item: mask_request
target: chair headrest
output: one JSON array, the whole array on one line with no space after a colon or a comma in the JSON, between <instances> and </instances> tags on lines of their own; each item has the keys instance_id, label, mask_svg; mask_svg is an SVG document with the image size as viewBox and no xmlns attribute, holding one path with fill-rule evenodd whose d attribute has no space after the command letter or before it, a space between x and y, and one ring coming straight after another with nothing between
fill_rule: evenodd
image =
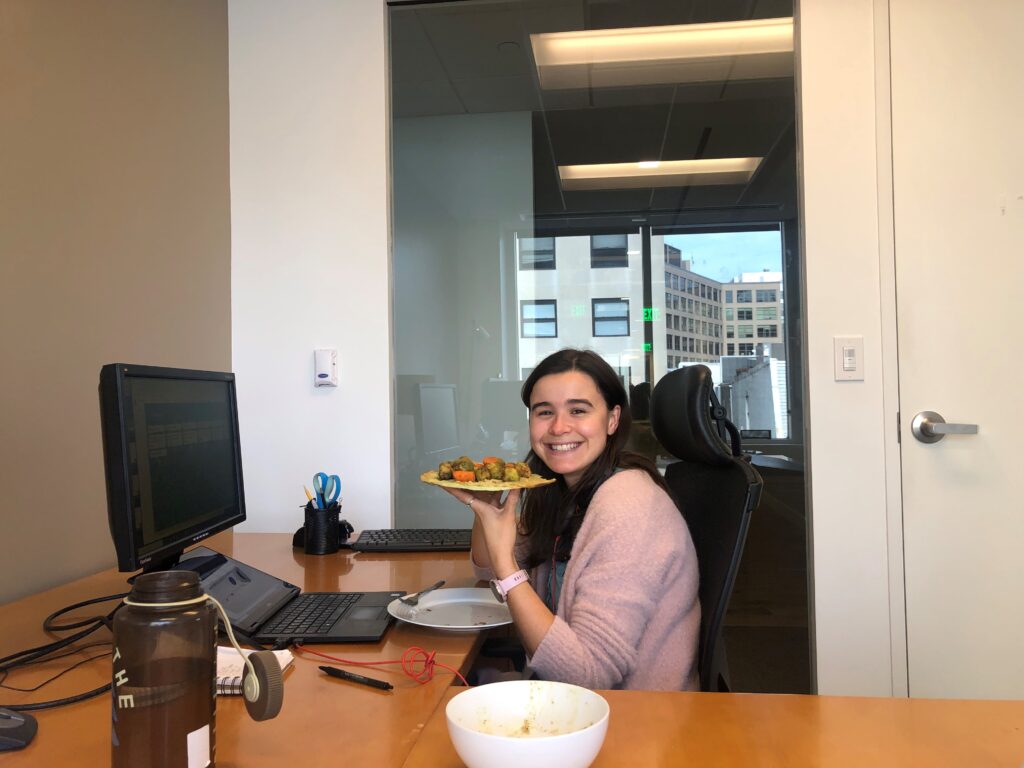
<instances>
[{"instance_id":1,"label":"chair headrest","mask_svg":"<svg viewBox=\"0 0 1024 768\"><path fill-rule=\"evenodd\" d=\"M725 465L731 463L734 456L740 456L738 431L728 422L715 394L710 369L703 365L692 365L669 372L661 378L652 391L650 406L651 427L654 435L664 448L679 459L714 465ZM717 422L721 422L729 432L732 444L726 442L720 435Z\"/></svg>"}]
</instances>

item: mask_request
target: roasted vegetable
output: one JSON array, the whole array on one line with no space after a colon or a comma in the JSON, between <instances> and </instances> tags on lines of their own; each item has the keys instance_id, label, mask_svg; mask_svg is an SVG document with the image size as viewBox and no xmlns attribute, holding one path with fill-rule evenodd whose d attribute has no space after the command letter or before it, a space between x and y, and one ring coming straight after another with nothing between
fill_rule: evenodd
<instances>
[{"instance_id":1,"label":"roasted vegetable","mask_svg":"<svg viewBox=\"0 0 1024 768\"><path fill-rule=\"evenodd\" d=\"M462 456L452 463L453 470L464 470L472 472L475 468L474 462L468 456Z\"/></svg>"},{"instance_id":2,"label":"roasted vegetable","mask_svg":"<svg viewBox=\"0 0 1024 768\"><path fill-rule=\"evenodd\" d=\"M453 480L461 482L474 482L476 478L474 470L453 470Z\"/></svg>"},{"instance_id":3,"label":"roasted vegetable","mask_svg":"<svg viewBox=\"0 0 1024 768\"><path fill-rule=\"evenodd\" d=\"M488 473L490 478L495 479L502 479L505 466L505 462L500 459L497 459L493 461L485 463L484 466Z\"/></svg>"},{"instance_id":4,"label":"roasted vegetable","mask_svg":"<svg viewBox=\"0 0 1024 768\"><path fill-rule=\"evenodd\" d=\"M524 478L529 477L533 474L528 464L524 462L516 462L514 466L520 478Z\"/></svg>"},{"instance_id":5,"label":"roasted vegetable","mask_svg":"<svg viewBox=\"0 0 1024 768\"><path fill-rule=\"evenodd\" d=\"M491 478L491 476L487 469L481 465L478 465L475 470L475 481L482 481L487 480Z\"/></svg>"},{"instance_id":6,"label":"roasted vegetable","mask_svg":"<svg viewBox=\"0 0 1024 768\"><path fill-rule=\"evenodd\" d=\"M513 465L506 465L503 472L502 480L509 482L517 482L520 478L520 477L516 469Z\"/></svg>"},{"instance_id":7,"label":"roasted vegetable","mask_svg":"<svg viewBox=\"0 0 1024 768\"><path fill-rule=\"evenodd\" d=\"M442 480L451 480L453 477L453 468L451 462L443 462L439 465L438 472L438 478Z\"/></svg>"}]
</instances>

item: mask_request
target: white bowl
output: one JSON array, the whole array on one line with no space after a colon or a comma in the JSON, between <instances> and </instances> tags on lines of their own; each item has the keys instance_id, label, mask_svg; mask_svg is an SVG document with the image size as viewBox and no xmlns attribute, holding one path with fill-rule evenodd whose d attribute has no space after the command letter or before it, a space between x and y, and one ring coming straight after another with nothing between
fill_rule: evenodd
<instances>
[{"instance_id":1,"label":"white bowl","mask_svg":"<svg viewBox=\"0 0 1024 768\"><path fill-rule=\"evenodd\" d=\"M603 697L585 688L559 682L526 680L493 683L468 689L452 698L447 705L446 712L449 733L456 751L468 768L585 768L593 762L602 746L608 726L609 706Z\"/></svg>"}]
</instances>

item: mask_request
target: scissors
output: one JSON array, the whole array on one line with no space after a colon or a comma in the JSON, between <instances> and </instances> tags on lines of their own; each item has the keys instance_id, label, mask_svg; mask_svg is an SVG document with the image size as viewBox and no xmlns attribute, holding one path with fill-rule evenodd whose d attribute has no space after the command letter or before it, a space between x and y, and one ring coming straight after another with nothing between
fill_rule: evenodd
<instances>
[{"instance_id":1,"label":"scissors","mask_svg":"<svg viewBox=\"0 0 1024 768\"><path fill-rule=\"evenodd\" d=\"M340 494L340 479L337 474L329 475L323 472L319 472L314 475L313 481L317 502L317 506L321 509L325 509L337 500Z\"/></svg>"}]
</instances>

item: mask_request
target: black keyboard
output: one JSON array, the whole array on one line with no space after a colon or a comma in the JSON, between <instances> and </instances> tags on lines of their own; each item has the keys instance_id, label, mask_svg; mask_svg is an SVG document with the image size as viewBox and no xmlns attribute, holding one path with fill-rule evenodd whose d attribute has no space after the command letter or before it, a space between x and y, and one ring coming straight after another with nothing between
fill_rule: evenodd
<instances>
[{"instance_id":1,"label":"black keyboard","mask_svg":"<svg viewBox=\"0 0 1024 768\"><path fill-rule=\"evenodd\" d=\"M359 551L397 552L410 551L469 551L471 541L471 529L378 529L361 531L357 539L351 543L351 549Z\"/></svg>"},{"instance_id":2,"label":"black keyboard","mask_svg":"<svg viewBox=\"0 0 1024 768\"><path fill-rule=\"evenodd\" d=\"M289 634L299 636L322 634L328 634L345 609L361 597L363 593L310 593L299 595L289 603L266 625L260 629L260 634Z\"/></svg>"}]
</instances>

